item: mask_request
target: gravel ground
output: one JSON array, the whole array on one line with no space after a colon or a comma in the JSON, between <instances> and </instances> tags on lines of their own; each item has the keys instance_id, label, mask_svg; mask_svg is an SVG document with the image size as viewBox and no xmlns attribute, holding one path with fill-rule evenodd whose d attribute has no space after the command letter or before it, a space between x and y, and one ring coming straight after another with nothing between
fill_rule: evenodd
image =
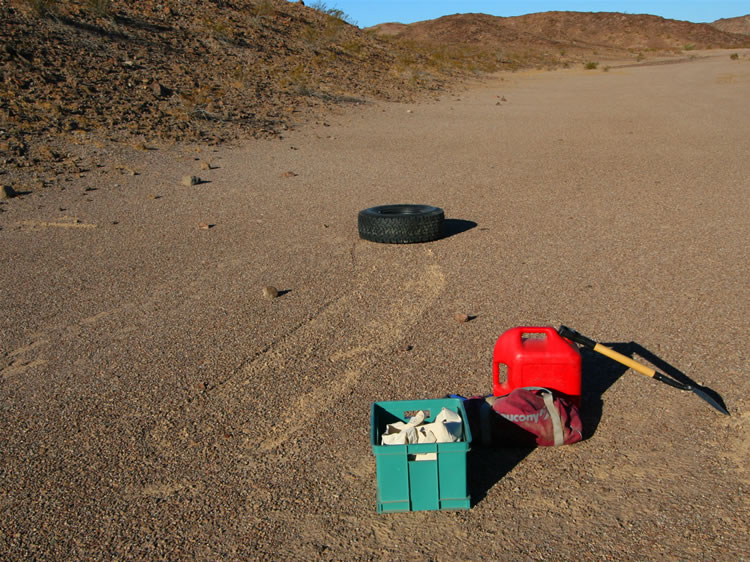
<instances>
[{"instance_id":1,"label":"gravel ground","mask_svg":"<svg viewBox=\"0 0 750 562\"><path fill-rule=\"evenodd\" d=\"M0 559L218 559L611 559L748 560L750 390L746 336L748 329L750 122L748 52L735 62L723 51L688 63L597 71L574 70L504 74L431 104L374 104L332 113L327 123L291 132L284 138L221 147L181 146L117 155L123 175L111 168L114 155L100 147L91 157L107 163L61 185L0 202L0 448ZM701 400L584 353L586 440L574 446L532 450L473 450L469 456L470 511L376 514L375 463L368 440L371 402L490 392L493 341L510 326L563 324L616 348L667 363L722 394L732 417L721 416ZM445 208L450 236L433 243L403 246L373 244L357 239L356 212L368 206L401 202L433 204ZM281 291L277 299L263 298L266 284ZM186 174L203 178L198 185L181 185ZM477 316L468 323L455 322L456 312Z\"/></svg>"}]
</instances>

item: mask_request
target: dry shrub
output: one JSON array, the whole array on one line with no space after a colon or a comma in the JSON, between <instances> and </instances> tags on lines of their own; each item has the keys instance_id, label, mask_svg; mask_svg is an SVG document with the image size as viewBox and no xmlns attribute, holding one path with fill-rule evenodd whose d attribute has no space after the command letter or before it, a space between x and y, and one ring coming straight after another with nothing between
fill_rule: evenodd
<instances>
[{"instance_id":1,"label":"dry shrub","mask_svg":"<svg viewBox=\"0 0 750 562\"><path fill-rule=\"evenodd\" d=\"M90 9L95 15L100 16L109 16L111 9L111 0L87 0L87 4Z\"/></svg>"},{"instance_id":2,"label":"dry shrub","mask_svg":"<svg viewBox=\"0 0 750 562\"><path fill-rule=\"evenodd\" d=\"M27 4L37 16L44 17L50 14L55 12L56 8L56 0L26 0Z\"/></svg>"},{"instance_id":3,"label":"dry shrub","mask_svg":"<svg viewBox=\"0 0 750 562\"><path fill-rule=\"evenodd\" d=\"M276 11L271 1L269 0L262 0L256 4L255 12L255 16L259 18L273 16Z\"/></svg>"},{"instance_id":4,"label":"dry shrub","mask_svg":"<svg viewBox=\"0 0 750 562\"><path fill-rule=\"evenodd\" d=\"M308 5L313 9L343 22L356 26L357 22L353 20L350 16L341 10L335 7L330 7L323 1L317 0Z\"/></svg>"}]
</instances>

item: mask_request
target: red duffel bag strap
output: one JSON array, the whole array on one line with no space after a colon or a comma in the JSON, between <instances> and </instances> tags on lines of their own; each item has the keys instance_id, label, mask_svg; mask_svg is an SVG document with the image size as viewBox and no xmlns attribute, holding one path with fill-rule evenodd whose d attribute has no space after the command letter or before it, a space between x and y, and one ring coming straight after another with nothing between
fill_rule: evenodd
<instances>
[{"instance_id":1,"label":"red duffel bag strap","mask_svg":"<svg viewBox=\"0 0 750 562\"><path fill-rule=\"evenodd\" d=\"M579 408L571 401L556 395L548 389L539 387L524 387L516 389L507 396L498 398L494 401L491 411L505 420L514 424L535 438L536 444L542 446L556 446L578 442L582 439L582 425ZM491 413L486 408L482 408L480 415L482 419L482 425L491 426ZM496 435L494 440L502 442L502 436Z\"/></svg>"},{"instance_id":2,"label":"red duffel bag strap","mask_svg":"<svg viewBox=\"0 0 750 562\"><path fill-rule=\"evenodd\" d=\"M546 390L541 392L542 396L553 426L553 432L554 446L559 446L564 444L564 439L562 423L560 413L555 404L555 399L552 392Z\"/></svg>"}]
</instances>

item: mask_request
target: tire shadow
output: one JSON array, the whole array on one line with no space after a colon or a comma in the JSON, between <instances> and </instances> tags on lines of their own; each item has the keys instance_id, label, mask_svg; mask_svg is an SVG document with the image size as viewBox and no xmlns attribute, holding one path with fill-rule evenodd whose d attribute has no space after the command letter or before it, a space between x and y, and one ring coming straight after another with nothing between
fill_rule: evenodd
<instances>
[{"instance_id":1,"label":"tire shadow","mask_svg":"<svg viewBox=\"0 0 750 562\"><path fill-rule=\"evenodd\" d=\"M477 223L472 221L457 219L445 219L444 224L444 231L443 238L448 238L467 231L477 227Z\"/></svg>"}]
</instances>

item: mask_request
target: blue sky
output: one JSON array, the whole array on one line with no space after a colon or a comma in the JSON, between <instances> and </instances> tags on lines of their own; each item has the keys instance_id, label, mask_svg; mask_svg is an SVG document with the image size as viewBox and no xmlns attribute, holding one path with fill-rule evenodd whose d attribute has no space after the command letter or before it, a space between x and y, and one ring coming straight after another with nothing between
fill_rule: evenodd
<instances>
[{"instance_id":1,"label":"blue sky","mask_svg":"<svg viewBox=\"0 0 750 562\"><path fill-rule=\"evenodd\" d=\"M361 27L368 27L378 23L393 22L410 23L452 14L477 12L500 16L511 16L555 10L562 11L644 13L675 19L697 22L710 22L720 18L735 17L750 13L750 2L731 0L700 1L682 0L655 0L647 1L639 0L617 1L570 0L566 1L536 0L519 1L515 0L500 1L484 0L324 0L326 7L339 9L349 15ZM307 0L308 5L314 4L314 0Z\"/></svg>"}]
</instances>

